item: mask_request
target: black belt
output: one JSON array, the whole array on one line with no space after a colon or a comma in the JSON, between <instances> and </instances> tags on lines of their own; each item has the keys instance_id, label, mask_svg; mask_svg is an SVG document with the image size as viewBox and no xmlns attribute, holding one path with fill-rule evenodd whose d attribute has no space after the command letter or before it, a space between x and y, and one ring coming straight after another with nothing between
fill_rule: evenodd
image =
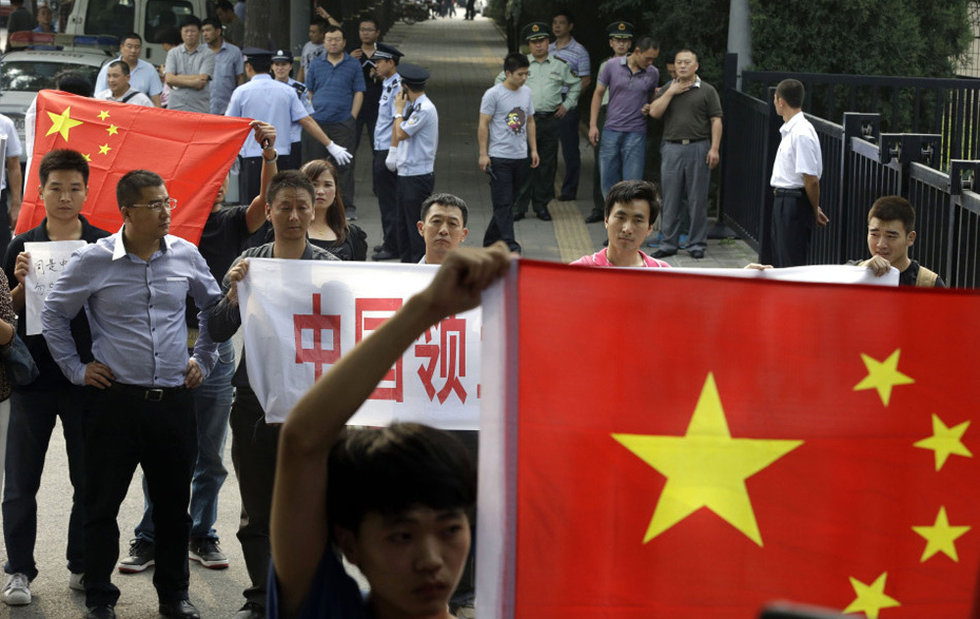
<instances>
[{"instance_id":1,"label":"black belt","mask_svg":"<svg viewBox=\"0 0 980 619\"><path fill-rule=\"evenodd\" d=\"M708 138L701 138L699 139L680 139L676 140L666 139L665 141L672 144L677 144L686 145L700 142L705 140Z\"/></svg>"},{"instance_id":2,"label":"black belt","mask_svg":"<svg viewBox=\"0 0 980 619\"><path fill-rule=\"evenodd\" d=\"M161 401L187 391L186 387L165 387L151 388L114 382L112 382L110 389L134 398L146 401L157 402Z\"/></svg>"},{"instance_id":3,"label":"black belt","mask_svg":"<svg viewBox=\"0 0 980 619\"><path fill-rule=\"evenodd\" d=\"M549 112L535 112L534 115L535 118L549 118L554 116L555 112L556 111L553 111Z\"/></svg>"},{"instance_id":4,"label":"black belt","mask_svg":"<svg viewBox=\"0 0 980 619\"><path fill-rule=\"evenodd\" d=\"M773 188L773 196L780 196L801 197L805 194L801 188L786 189L788 188Z\"/></svg>"}]
</instances>

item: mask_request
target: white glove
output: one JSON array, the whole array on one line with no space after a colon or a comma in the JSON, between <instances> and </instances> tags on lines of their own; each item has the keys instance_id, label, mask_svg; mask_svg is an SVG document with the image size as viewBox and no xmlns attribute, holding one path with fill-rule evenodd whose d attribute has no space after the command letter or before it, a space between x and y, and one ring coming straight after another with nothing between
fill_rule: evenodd
<instances>
[{"instance_id":1,"label":"white glove","mask_svg":"<svg viewBox=\"0 0 980 619\"><path fill-rule=\"evenodd\" d=\"M386 157L385 164L386 168L391 172L397 172L397 161L399 146L395 146L390 148Z\"/></svg>"},{"instance_id":2,"label":"white glove","mask_svg":"<svg viewBox=\"0 0 980 619\"><path fill-rule=\"evenodd\" d=\"M352 156L347 149L336 144L336 142L331 142L327 147L328 152L336 162L338 166L345 166L352 160Z\"/></svg>"}]
</instances>

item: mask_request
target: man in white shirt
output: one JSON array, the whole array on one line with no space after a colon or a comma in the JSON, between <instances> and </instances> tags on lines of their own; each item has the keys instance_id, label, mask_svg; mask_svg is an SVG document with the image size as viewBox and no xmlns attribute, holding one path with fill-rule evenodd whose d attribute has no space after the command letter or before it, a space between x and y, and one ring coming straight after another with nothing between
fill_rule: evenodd
<instances>
[{"instance_id":1,"label":"man in white shirt","mask_svg":"<svg viewBox=\"0 0 980 619\"><path fill-rule=\"evenodd\" d=\"M161 105L160 97L162 90L162 86L159 75L154 65L140 58L142 47L142 39L139 34L131 33L123 37L120 47L121 56L116 59L126 62L129 68L130 86L148 96L156 107ZM94 92L99 93L109 88L107 77L109 65L104 65L101 69L96 80Z\"/></svg>"},{"instance_id":2,"label":"man in white shirt","mask_svg":"<svg viewBox=\"0 0 980 619\"><path fill-rule=\"evenodd\" d=\"M775 110L785 121L780 130L782 138L776 154L770 183L774 193L772 231L773 253L773 265L777 267L801 266L806 264L811 235L814 224L822 227L827 225L829 219L819 206L820 193L819 180L822 173L822 161L820 145L815 129L802 112L802 108L805 92L803 84L796 79L786 79L778 84L774 97Z\"/></svg>"},{"instance_id":3,"label":"man in white shirt","mask_svg":"<svg viewBox=\"0 0 980 619\"><path fill-rule=\"evenodd\" d=\"M108 88L96 94L94 98L98 99L154 107L152 100L145 94L131 87L130 82L130 69L128 64L120 59L110 63L107 68L106 77Z\"/></svg>"}]
</instances>

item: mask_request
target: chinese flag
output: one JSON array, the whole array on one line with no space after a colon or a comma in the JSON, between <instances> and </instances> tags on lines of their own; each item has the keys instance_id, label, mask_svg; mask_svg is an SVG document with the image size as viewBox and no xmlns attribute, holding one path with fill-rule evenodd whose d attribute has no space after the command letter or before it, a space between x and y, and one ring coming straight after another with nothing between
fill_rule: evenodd
<instances>
[{"instance_id":1,"label":"chinese flag","mask_svg":"<svg viewBox=\"0 0 980 619\"><path fill-rule=\"evenodd\" d=\"M172 214L171 233L196 244L221 184L250 129L246 119L177 111L92 99L52 90L41 90L38 96L34 149L21 211L15 231L20 233L38 225L45 216L44 206L38 195L38 168L43 155L52 149L71 148L84 154L90 163L89 195L82 212L92 224L109 231L116 231L122 223L115 194L118 179L133 169L146 169L162 175L171 197L178 199L177 208Z\"/></svg>"},{"instance_id":2,"label":"chinese flag","mask_svg":"<svg viewBox=\"0 0 980 619\"><path fill-rule=\"evenodd\" d=\"M941 291L763 281L637 270L579 268L520 260L512 277L484 301L484 370L484 413L481 418L478 601L481 616L543 619L676 617L749 619L771 600L790 600L874 619L970 617L980 555L980 421L980 328L980 296L965 290Z\"/></svg>"}]
</instances>

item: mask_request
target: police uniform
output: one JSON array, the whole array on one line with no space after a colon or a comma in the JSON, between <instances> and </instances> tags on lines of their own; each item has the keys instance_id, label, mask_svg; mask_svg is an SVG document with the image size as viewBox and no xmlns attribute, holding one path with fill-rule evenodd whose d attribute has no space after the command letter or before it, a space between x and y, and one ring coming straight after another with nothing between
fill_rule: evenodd
<instances>
[{"instance_id":1,"label":"police uniform","mask_svg":"<svg viewBox=\"0 0 980 619\"><path fill-rule=\"evenodd\" d=\"M559 137L559 120L554 116L555 112L564 102L566 109L573 109L577 104L581 89L581 81L564 60L550 54L540 62L529 53L530 70L526 84L532 91L535 112L536 140L540 162L538 168L533 168L520 189L515 204L514 221L523 219L530 202L540 219L547 221L551 219L546 206L554 197L554 183L556 174ZM523 37L525 41L552 37L549 24L534 21L523 28ZM506 78L502 70L495 81L500 84ZM568 87L567 95L562 95L562 87Z\"/></svg>"},{"instance_id":2,"label":"police uniform","mask_svg":"<svg viewBox=\"0 0 980 619\"><path fill-rule=\"evenodd\" d=\"M373 171L374 191L377 198L382 221L383 239L381 250L372 256L374 260L383 260L402 256L398 241L399 235L396 228L398 222L397 209L397 173L389 170L385 163L391 146L395 96L401 89L401 78L398 72L382 82L376 122L373 135ZM370 60L393 59L401 58L403 54L393 46L377 42L375 53Z\"/></svg>"},{"instance_id":3,"label":"police uniform","mask_svg":"<svg viewBox=\"0 0 980 619\"><path fill-rule=\"evenodd\" d=\"M279 158L277 169L280 171L299 169L302 163L302 152L301 143L303 130L301 125L297 120L290 123L289 137L290 153ZM298 98L308 113L312 115L313 107L305 84L288 76L284 83L294 89ZM273 63L278 62L287 62L292 64L294 59L291 51L281 49L274 52L271 59Z\"/></svg>"},{"instance_id":4,"label":"police uniform","mask_svg":"<svg viewBox=\"0 0 980 619\"><path fill-rule=\"evenodd\" d=\"M416 263L425 252L424 240L418 233L417 226L420 216L421 203L434 191L434 161L438 143L438 115L434 105L424 93L413 102L405 104L403 119L395 115L394 120L409 137L399 143L397 166L398 179L396 187L398 220L396 224L401 261L407 263ZM429 71L418 66L403 64L399 71L403 85L423 86L429 77Z\"/></svg>"}]
</instances>

